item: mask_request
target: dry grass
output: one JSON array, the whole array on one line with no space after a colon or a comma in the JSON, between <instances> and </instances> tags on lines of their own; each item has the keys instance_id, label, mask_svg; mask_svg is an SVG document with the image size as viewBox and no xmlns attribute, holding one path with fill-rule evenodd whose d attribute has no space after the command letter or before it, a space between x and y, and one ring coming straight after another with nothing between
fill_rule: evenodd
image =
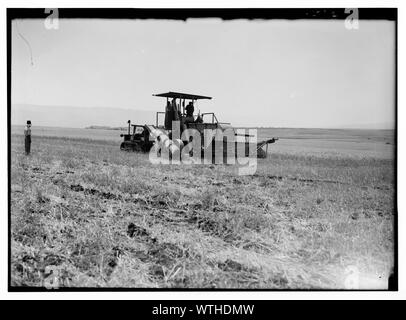
<instances>
[{"instance_id":1,"label":"dry grass","mask_svg":"<svg viewBox=\"0 0 406 320\"><path fill-rule=\"evenodd\" d=\"M83 287L202 288L261 288L280 289L343 288L348 266L356 266L361 272L361 288L384 288L393 260L394 171L393 160L368 157L343 157L274 153L270 159L259 160L257 173L253 176L236 176L232 166L182 166L152 165L145 154L120 152L117 144L111 141L92 141L88 139L34 137L31 157L23 156L23 137L13 134L11 160L11 286L44 286L52 277L52 268L59 271L59 286Z\"/></svg>"}]
</instances>

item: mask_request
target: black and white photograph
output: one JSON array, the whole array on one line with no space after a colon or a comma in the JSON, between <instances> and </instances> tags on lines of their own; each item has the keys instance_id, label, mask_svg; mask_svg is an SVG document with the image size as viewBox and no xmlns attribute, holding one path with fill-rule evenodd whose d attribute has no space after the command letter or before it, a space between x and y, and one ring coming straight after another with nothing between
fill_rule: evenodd
<instances>
[{"instance_id":1,"label":"black and white photograph","mask_svg":"<svg viewBox=\"0 0 406 320\"><path fill-rule=\"evenodd\" d=\"M8 291L121 290L173 291L275 290L392 291L398 289L397 197L397 8L41 8L7 8L9 229Z\"/></svg>"}]
</instances>

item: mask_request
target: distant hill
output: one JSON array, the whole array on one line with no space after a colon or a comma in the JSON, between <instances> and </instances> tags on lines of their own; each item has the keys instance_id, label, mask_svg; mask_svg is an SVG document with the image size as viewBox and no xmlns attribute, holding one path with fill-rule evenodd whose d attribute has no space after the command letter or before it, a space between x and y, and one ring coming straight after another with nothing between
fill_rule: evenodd
<instances>
[{"instance_id":1,"label":"distant hill","mask_svg":"<svg viewBox=\"0 0 406 320\"><path fill-rule=\"evenodd\" d=\"M96 107L81 107L59 106L50 106L23 104L13 104L11 110L11 121L12 125L24 125L27 120L31 120L34 126L54 126L59 127L82 128L93 126L116 127L126 127L128 119L137 124L155 124L156 115L156 111L152 110L151 111L120 108Z\"/></svg>"},{"instance_id":2,"label":"distant hill","mask_svg":"<svg viewBox=\"0 0 406 320\"><path fill-rule=\"evenodd\" d=\"M24 125L27 120L31 120L34 126L46 126L72 128L107 129L122 128L127 128L127 121L130 120L134 124L155 124L156 118L156 110L141 110L124 108L100 107L81 107L59 106L50 106L26 104L13 104L11 111L11 121L12 125ZM337 129L394 129L395 123L381 123L372 123L341 125L336 126Z\"/></svg>"},{"instance_id":3,"label":"distant hill","mask_svg":"<svg viewBox=\"0 0 406 320\"><path fill-rule=\"evenodd\" d=\"M378 122L376 123L354 124L342 126L338 127L341 129L363 129L382 130L391 130L395 129L395 122Z\"/></svg>"},{"instance_id":4,"label":"distant hill","mask_svg":"<svg viewBox=\"0 0 406 320\"><path fill-rule=\"evenodd\" d=\"M91 125L93 126L89 126L84 129L88 129L101 130L99 129L106 130L116 130L123 131L127 130L128 127L117 127L103 126L99 126Z\"/></svg>"}]
</instances>

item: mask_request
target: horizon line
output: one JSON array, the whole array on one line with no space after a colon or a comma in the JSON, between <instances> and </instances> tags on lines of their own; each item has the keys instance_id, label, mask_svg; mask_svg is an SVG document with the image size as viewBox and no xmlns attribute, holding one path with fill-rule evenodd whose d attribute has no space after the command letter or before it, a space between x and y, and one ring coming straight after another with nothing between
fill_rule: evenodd
<instances>
[{"instance_id":1,"label":"horizon line","mask_svg":"<svg viewBox=\"0 0 406 320\"><path fill-rule=\"evenodd\" d=\"M327 130L396 130L397 128L350 128L328 127L284 127L264 126L232 126L233 128L250 129L305 129L312 130L310 129ZM117 128L117 126L92 125L88 125L87 127L67 127L63 126L41 125L37 126L33 125L33 127L47 127L54 128L77 129L81 129L96 130L92 128L87 128L92 126L99 127ZM11 126L24 126L27 124L21 124L11 123ZM109 129L105 129L101 128L97 130L111 130ZM125 125L121 128L127 128Z\"/></svg>"}]
</instances>

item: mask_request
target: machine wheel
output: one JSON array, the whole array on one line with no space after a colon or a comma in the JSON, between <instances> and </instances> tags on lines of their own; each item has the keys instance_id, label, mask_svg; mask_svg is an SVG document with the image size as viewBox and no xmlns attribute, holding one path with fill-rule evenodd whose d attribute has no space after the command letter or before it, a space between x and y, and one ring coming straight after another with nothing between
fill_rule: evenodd
<instances>
[{"instance_id":1,"label":"machine wheel","mask_svg":"<svg viewBox=\"0 0 406 320\"><path fill-rule=\"evenodd\" d=\"M125 142L122 142L120 146L120 150L122 150L127 151L126 144Z\"/></svg>"},{"instance_id":2,"label":"machine wheel","mask_svg":"<svg viewBox=\"0 0 406 320\"><path fill-rule=\"evenodd\" d=\"M261 148L260 147L257 151L257 158L267 158L267 155L265 151Z\"/></svg>"},{"instance_id":3,"label":"machine wheel","mask_svg":"<svg viewBox=\"0 0 406 320\"><path fill-rule=\"evenodd\" d=\"M139 152L143 152L143 148L142 147L139 143L123 142L122 142L120 146L120 150L126 151Z\"/></svg>"},{"instance_id":4,"label":"machine wheel","mask_svg":"<svg viewBox=\"0 0 406 320\"><path fill-rule=\"evenodd\" d=\"M127 151L135 151L133 145L131 143L123 142L122 142L120 146L120 150Z\"/></svg>"}]
</instances>

